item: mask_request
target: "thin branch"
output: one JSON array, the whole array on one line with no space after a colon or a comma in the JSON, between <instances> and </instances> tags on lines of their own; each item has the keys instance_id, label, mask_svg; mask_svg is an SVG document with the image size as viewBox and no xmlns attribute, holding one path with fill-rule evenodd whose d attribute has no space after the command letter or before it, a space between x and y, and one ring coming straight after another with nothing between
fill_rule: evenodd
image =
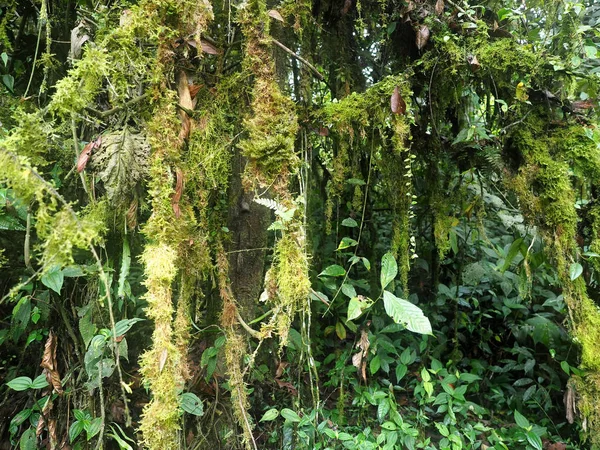
<instances>
[{"instance_id":1,"label":"thin branch","mask_svg":"<svg viewBox=\"0 0 600 450\"><path fill-rule=\"evenodd\" d=\"M322 81L324 80L324 76L320 73L316 67L315 67L305 59L300 56L284 45L276 39L272 38L272 42L296 59L308 67L312 71L316 78Z\"/></svg>"},{"instance_id":2,"label":"thin branch","mask_svg":"<svg viewBox=\"0 0 600 450\"><path fill-rule=\"evenodd\" d=\"M503 128L500 132L500 134L505 134L507 130L523 122L528 116L531 112L531 110L527 112L522 118L515 122L510 124Z\"/></svg>"},{"instance_id":3,"label":"thin branch","mask_svg":"<svg viewBox=\"0 0 600 450\"><path fill-rule=\"evenodd\" d=\"M257 331L251 328L243 319L239 313L236 309L236 313L237 319L241 326L253 337L257 339L261 339L261 334Z\"/></svg>"},{"instance_id":4,"label":"thin branch","mask_svg":"<svg viewBox=\"0 0 600 450\"><path fill-rule=\"evenodd\" d=\"M123 105L119 105L105 111L101 111L91 107L84 108L89 112L101 118L105 118L123 109L125 109L149 97L149 93L146 93L142 95L125 102Z\"/></svg>"}]
</instances>

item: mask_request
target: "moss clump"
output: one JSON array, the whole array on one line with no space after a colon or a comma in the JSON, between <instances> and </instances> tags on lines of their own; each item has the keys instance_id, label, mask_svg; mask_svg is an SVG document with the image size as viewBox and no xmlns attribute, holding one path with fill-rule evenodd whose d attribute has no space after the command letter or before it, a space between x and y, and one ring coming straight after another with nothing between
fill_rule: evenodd
<instances>
[{"instance_id":1,"label":"moss clump","mask_svg":"<svg viewBox=\"0 0 600 450\"><path fill-rule=\"evenodd\" d=\"M247 177L250 184L269 185L273 184L286 185L289 174L294 172L299 164L299 159L295 153L294 146L295 138L298 128L295 106L292 100L281 92L275 76L275 67L269 45L269 19L264 0L251 0L240 9L238 19L246 40L243 68L254 76L254 85L252 91L252 116L244 121L247 136L239 145L245 156L249 158Z\"/></svg>"}]
</instances>

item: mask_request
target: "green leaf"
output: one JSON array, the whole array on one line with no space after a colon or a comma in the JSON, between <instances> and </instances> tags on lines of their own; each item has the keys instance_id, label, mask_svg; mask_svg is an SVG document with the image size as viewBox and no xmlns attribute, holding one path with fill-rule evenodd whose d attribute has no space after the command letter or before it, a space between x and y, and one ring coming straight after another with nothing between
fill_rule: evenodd
<instances>
[{"instance_id":1,"label":"green leaf","mask_svg":"<svg viewBox=\"0 0 600 450\"><path fill-rule=\"evenodd\" d=\"M89 415L90 414L87 414L83 411L78 409L74 409L73 413L76 420L83 422L87 420Z\"/></svg>"},{"instance_id":2,"label":"green leaf","mask_svg":"<svg viewBox=\"0 0 600 450\"><path fill-rule=\"evenodd\" d=\"M111 428L111 432L106 435L116 440L119 446L120 450L133 450L133 447L122 438L112 425L109 427ZM124 433L122 429L116 424L115 424L121 432L123 436L127 437Z\"/></svg>"},{"instance_id":3,"label":"green leaf","mask_svg":"<svg viewBox=\"0 0 600 450\"><path fill-rule=\"evenodd\" d=\"M512 243L508 251L503 265L500 269L500 272L503 273L509 268L512 262L519 252L521 245L523 242L523 238L518 238Z\"/></svg>"},{"instance_id":4,"label":"green leaf","mask_svg":"<svg viewBox=\"0 0 600 450\"><path fill-rule=\"evenodd\" d=\"M37 443L36 432L34 428L29 428L24 432L19 441L19 450L37 450Z\"/></svg>"},{"instance_id":5,"label":"green leaf","mask_svg":"<svg viewBox=\"0 0 600 450\"><path fill-rule=\"evenodd\" d=\"M378 405L377 414L377 418L379 422L383 422L384 419L388 413L390 409L390 405L386 398Z\"/></svg>"},{"instance_id":6,"label":"green leaf","mask_svg":"<svg viewBox=\"0 0 600 450\"><path fill-rule=\"evenodd\" d=\"M134 318L130 319L124 319L120 321L115 324L115 331L117 336L121 336L123 335L136 323L144 320L145 319L137 318Z\"/></svg>"},{"instance_id":7,"label":"green leaf","mask_svg":"<svg viewBox=\"0 0 600 450\"><path fill-rule=\"evenodd\" d=\"M347 180L346 179L346 183L353 185L363 185L367 184L363 180L355 178L351 178Z\"/></svg>"},{"instance_id":8,"label":"green leaf","mask_svg":"<svg viewBox=\"0 0 600 450\"><path fill-rule=\"evenodd\" d=\"M23 391L32 388L32 382L31 378L25 376L21 376L14 379L7 383L7 386L16 391Z\"/></svg>"},{"instance_id":9,"label":"green leaf","mask_svg":"<svg viewBox=\"0 0 600 450\"><path fill-rule=\"evenodd\" d=\"M342 293L348 297L351 298L357 297L357 294L355 289L352 285L348 283L344 283L343 285L342 283L341 289Z\"/></svg>"},{"instance_id":10,"label":"green leaf","mask_svg":"<svg viewBox=\"0 0 600 450\"><path fill-rule=\"evenodd\" d=\"M320 277L324 276L335 277L344 276L346 273L345 269L341 266L336 264L329 266L322 271L318 276Z\"/></svg>"},{"instance_id":11,"label":"green leaf","mask_svg":"<svg viewBox=\"0 0 600 450\"><path fill-rule=\"evenodd\" d=\"M197 416L201 416L204 414L203 405L202 401L194 394L189 392L181 394L180 400L182 409L186 412L193 415Z\"/></svg>"},{"instance_id":12,"label":"green leaf","mask_svg":"<svg viewBox=\"0 0 600 450\"><path fill-rule=\"evenodd\" d=\"M14 78L12 75L8 74L4 74L3 76L2 74L2 80L5 86L7 87L10 92L14 92Z\"/></svg>"},{"instance_id":13,"label":"green leaf","mask_svg":"<svg viewBox=\"0 0 600 450\"><path fill-rule=\"evenodd\" d=\"M384 291L383 295L385 311L396 323L401 323L410 331L422 334L432 334L432 328L429 319L425 316L420 308L408 301L398 298L388 291Z\"/></svg>"},{"instance_id":14,"label":"green leaf","mask_svg":"<svg viewBox=\"0 0 600 450\"><path fill-rule=\"evenodd\" d=\"M381 361L379 355L375 355L371 360L369 366L370 371L371 375L373 375L380 369L381 365Z\"/></svg>"},{"instance_id":15,"label":"green leaf","mask_svg":"<svg viewBox=\"0 0 600 450\"><path fill-rule=\"evenodd\" d=\"M573 281L579 277L582 273L583 272L583 268L581 264L577 263L574 263L570 265L569 273L571 281Z\"/></svg>"},{"instance_id":16,"label":"green leaf","mask_svg":"<svg viewBox=\"0 0 600 450\"><path fill-rule=\"evenodd\" d=\"M565 360L561 361L560 365L563 371L568 375L570 375L570 366L567 361L563 361Z\"/></svg>"},{"instance_id":17,"label":"green leaf","mask_svg":"<svg viewBox=\"0 0 600 450\"><path fill-rule=\"evenodd\" d=\"M358 223L355 219L351 218L345 218L341 223L342 226L344 226L352 228L358 227Z\"/></svg>"},{"instance_id":18,"label":"green leaf","mask_svg":"<svg viewBox=\"0 0 600 450\"><path fill-rule=\"evenodd\" d=\"M18 427L23 423L30 417L32 413L32 409L26 408L28 409L24 409L19 412L11 419L10 423L10 427Z\"/></svg>"},{"instance_id":19,"label":"green leaf","mask_svg":"<svg viewBox=\"0 0 600 450\"><path fill-rule=\"evenodd\" d=\"M541 450L543 449L543 445L541 440L539 436L538 436L532 431L528 431L526 434L527 440L531 446L535 448L537 450Z\"/></svg>"},{"instance_id":20,"label":"green leaf","mask_svg":"<svg viewBox=\"0 0 600 450\"><path fill-rule=\"evenodd\" d=\"M31 387L33 389L41 389L46 387L49 386L45 374L41 374L32 382Z\"/></svg>"},{"instance_id":21,"label":"green leaf","mask_svg":"<svg viewBox=\"0 0 600 450\"><path fill-rule=\"evenodd\" d=\"M530 424L529 422L519 411L515 410L514 413L515 423L521 428L525 430L529 430L530 428Z\"/></svg>"},{"instance_id":22,"label":"green leaf","mask_svg":"<svg viewBox=\"0 0 600 450\"><path fill-rule=\"evenodd\" d=\"M337 251L341 250L358 245L357 241L353 239L348 237L344 237L336 250Z\"/></svg>"},{"instance_id":23,"label":"green leaf","mask_svg":"<svg viewBox=\"0 0 600 450\"><path fill-rule=\"evenodd\" d=\"M342 340L346 339L346 334L347 336L346 329L340 320L339 322L336 322L335 329L336 333L340 340Z\"/></svg>"},{"instance_id":24,"label":"green leaf","mask_svg":"<svg viewBox=\"0 0 600 450\"><path fill-rule=\"evenodd\" d=\"M7 65L8 61L8 56L6 52L2 52L0 55L0 57L2 60L5 66Z\"/></svg>"},{"instance_id":25,"label":"green leaf","mask_svg":"<svg viewBox=\"0 0 600 450\"><path fill-rule=\"evenodd\" d=\"M95 418L92 420L84 427L86 431L86 440L89 441L95 436L99 433L102 427L102 419L100 418Z\"/></svg>"},{"instance_id":26,"label":"green leaf","mask_svg":"<svg viewBox=\"0 0 600 450\"><path fill-rule=\"evenodd\" d=\"M41 280L44 285L59 294L60 294L64 280L64 275L59 265L55 265L42 275Z\"/></svg>"},{"instance_id":27,"label":"green leaf","mask_svg":"<svg viewBox=\"0 0 600 450\"><path fill-rule=\"evenodd\" d=\"M123 236L121 265L119 275L117 295L120 298L124 298L126 293L126 289L125 289L127 278L129 274L130 269L131 257L128 234Z\"/></svg>"},{"instance_id":28,"label":"green leaf","mask_svg":"<svg viewBox=\"0 0 600 450\"><path fill-rule=\"evenodd\" d=\"M300 418L297 413L290 409L286 408L285 408L281 410L281 416L285 418L287 420L285 421L294 422L300 422Z\"/></svg>"},{"instance_id":29,"label":"green leaf","mask_svg":"<svg viewBox=\"0 0 600 450\"><path fill-rule=\"evenodd\" d=\"M260 418L260 422L267 421L271 421L275 419L279 416L279 412L277 408L272 408L265 412L261 419Z\"/></svg>"},{"instance_id":30,"label":"green leaf","mask_svg":"<svg viewBox=\"0 0 600 450\"><path fill-rule=\"evenodd\" d=\"M361 316L363 312L364 305L358 297L353 297L350 301L348 305L347 317L347 321L353 320Z\"/></svg>"},{"instance_id":31,"label":"green leaf","mask_svg":"<svg viewBox=\"0 0 600 450\"><path fill-rule=\"evenodd\" d=\"M389 252L383 256L382 261L382 266L380 278L381 286L382 289L385 289L389 284L396 276L398 272L398 267L395 259L393 255Z\"/></svg>"},{"instance_id":32,"label":"green leaf","mask_svg":"<svg viewBox=\"0 0 600 450\"><path fill-rule=\"evenodd\" d=\"M79 420L78 420L74 422L73 422L69 429L68 436L69 434L69 442L71 443L80 435L84 428L84 422Z\"/></svg>"}]
</instances>

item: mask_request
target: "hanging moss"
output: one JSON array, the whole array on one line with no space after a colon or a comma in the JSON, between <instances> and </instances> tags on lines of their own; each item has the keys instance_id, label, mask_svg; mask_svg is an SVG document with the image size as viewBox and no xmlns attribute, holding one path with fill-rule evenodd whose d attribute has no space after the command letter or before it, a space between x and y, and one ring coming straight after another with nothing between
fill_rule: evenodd
<instances>
[{"instance_id":1,"label":"hanging moss","mask_svg":"<svg viewBox=\"0 0 600 450\"><path fill-rule=\"evenodd\" d=\"M289 175L297 170L300 161L295 153L294 144L298 128L294 102L281 92L275 77L275 68L271 53L269 38L269 19L264 0L251 0L239 10L238 19L246 40L243 68L254 76L251 107L253 113L244 123L248 136L238 144L245 156L249 158L249 165L247 175L248 181L252 184L256 181L261 185L268 186L275 183L285 185Z\"/></svg>"}]
</instances>

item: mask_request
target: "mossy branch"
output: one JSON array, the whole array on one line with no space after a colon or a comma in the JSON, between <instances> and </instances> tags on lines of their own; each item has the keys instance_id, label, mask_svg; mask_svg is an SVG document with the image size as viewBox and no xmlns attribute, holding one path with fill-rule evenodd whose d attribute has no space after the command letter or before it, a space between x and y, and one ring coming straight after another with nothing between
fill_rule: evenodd
<instances>
[{"instance_id":1,"label":"mossy branch","mask_svg":"<svg viewBox=\"0 0 600 450\"><path fill-rule=\"evenodd\" d=\"M149 97L148 93L143 94L128 101L121 105L116 106L110 109L103 111L98 110L89 106L85 107L85 110L95 115L100 118L105 118L110 116L124 109L126 109L135 104L136 104Z\"/></svg>"}]
</instances>

